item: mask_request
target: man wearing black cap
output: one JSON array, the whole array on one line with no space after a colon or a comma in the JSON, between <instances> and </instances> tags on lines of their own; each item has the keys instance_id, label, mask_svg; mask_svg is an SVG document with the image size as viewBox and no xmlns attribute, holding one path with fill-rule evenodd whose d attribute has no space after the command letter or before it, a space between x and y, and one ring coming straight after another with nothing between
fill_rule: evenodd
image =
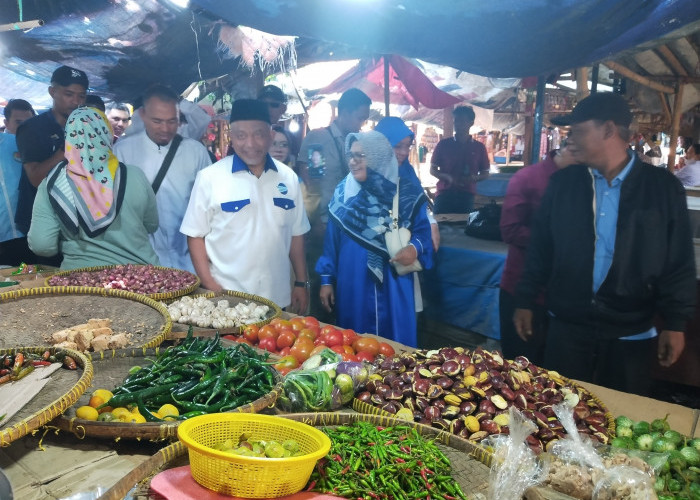
<instances>
[{"instance_id":1,"label":"man wearing black cap","mask_svg":"<svg viewBox=\"0 0 700 500\"><path fill-rule=\"evenodd\" d=\"M281 117L287 111L287 96L279 87L272 85L267 85L262 87L258 94L258 99L267 105L270 116L270 121L273 125L277 124Z\"/></svg>"},{"instance_id":2,"label":"man wearing black cap","mask_svg":"<svg viewBox=\"0 0 700 500\"><path fill-rule=\"evenodd\" d=\"M65 136L64 129L68 116L80 106L85 104L88 86L88 79L85 72L68 66L61 66L54 71L48 91L53 101L52 108L41 114L22 123L16 134L17 147L23 163L23 170L19 185L19 195L17 213L15 219L18 228L26 234L31 223L32 209L38 186L52 168L64 159L64 150ZM61 255L50 258L37 258L32 255L27 255L28 260L51 265L60 265Z\"/></svg>"},{"instance_id":3,"label":"man wearing black cap","mask_svg":"<svg viewBox=\"0 0 700 500\"><path fill-rule=\"evenodd\" d=\"M657 313L664 324L658 339L657 359L666 368L677 361L685 346L684 331L687 321L694 316L696 277L694 254L684 189L670 172L644 163L627 150L632 116L626 101L619 94L594 94L580 102L571 114L554 123L571 125L568 148L579 165L574 165L552 175L533 229L524 272L516 291L515 327L519 335L527 342L532 332L532 309L539 290L546 287L546 303L551 319L543 367L559 371L566 376L640 394L648 392L656 329L652 323Z\"/></svg>"},{"instance_id":4,"label":"man wearing black cap","mask_svg":"<svg viewBox=\"0 0 700 500\"><path fill-rule=\"evenodd\" d=\"M235 153L198 173L180 231L188 237L191 258L203 287L216 291L223 289L237 290L265 297L283 307L289 306L292 312L305 313L308 303L308 286L303 236L310 228L304 208L299 179L292 169L271 157L268 153L272 140L268 107L258 100L243 99L234 101L231 112L230 134ZM290 291L289 279L292 269L297 279Z\"/></svg>"}]
</instances>

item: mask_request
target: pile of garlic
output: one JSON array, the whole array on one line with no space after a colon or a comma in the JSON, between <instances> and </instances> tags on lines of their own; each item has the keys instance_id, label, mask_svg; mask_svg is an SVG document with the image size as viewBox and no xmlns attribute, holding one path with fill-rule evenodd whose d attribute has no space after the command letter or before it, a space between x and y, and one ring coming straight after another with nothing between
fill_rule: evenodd
<instances>
[{"instance_id":1,"label":"pile of garlic","mask_svg":"<svg viewBox=\"0 0 700 500\"><path fill-rule=\"evenodd\" d=\"M219 300L215 302L204 297L193 298L186 296L168 305L165 304L173 321L205 328L211 327L217 329L232 328L261 321L265 319L270 309L267 305L257 304L250 302L241 302L232 307L227 300Z\"/></svg>"}]
</instances>

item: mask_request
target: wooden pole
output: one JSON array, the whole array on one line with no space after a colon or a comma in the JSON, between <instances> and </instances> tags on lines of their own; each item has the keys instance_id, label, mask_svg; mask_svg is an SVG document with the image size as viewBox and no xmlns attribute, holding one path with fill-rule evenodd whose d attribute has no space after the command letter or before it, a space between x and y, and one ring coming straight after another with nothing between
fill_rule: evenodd
<instances>
[{"instance_id":1,"label":"wooden pole","mask_svg":"<svg viewBox=\"0 0 700 500\"><path fill-rule=\"evenodd\" d=\"M508 133L507 139L506 152L506 165L510 164L511 151L512 143L512 138L513 134L512 133Z\"/></svg>"},{"instance_id":2,"label":"wooden pole","mask_svg":"<svg viewBox=\"0 0 700 500\"><path fill-rule=\"evenodd\" d=\"M576 68L576 80L577 84L576 97L578 103L589 95L588 82L588 68L586 67Z\"/></svg>"},{"instance_id":3,"label":"wooden pole","mask_svg":"<svg viewBox=\"0 0 700 500\"><path fill-rule=\"evenodd\" d=\"M673 171L675 167L676 146L679 133L680 123L682 112L682 106L681 108L683 91L684 86L680 82L676 84L676 90L674 100L671 133L669 147L669 152L667 164L667 169Z\"/></svg>"},{"instance_id":4,"label":"wooden pole","mask_svg":"<svg viewBox=\"0 0 700 500\"><path fill-rule=\"evenodd\" d=\"M662 104L662 109L664 113L664 116L666 120L669 125L672 121L672 117L671 112L666 96L667 95L662 92L658 92L658 95L660 100Z\"/></svg>"},{"instance_id":5,"label":"wooden pole","mask_svg":"<svg viewBox=\"0 0 700 500\"><path fill-rule=\"evenodd\" d=\"M597 93L597 89L599 77L599 65L595 64L592 69L591 82L591 93Z\"/></svg>"},{"instance_id":6,"label":"wooden pole","mask_svg":"<svg viewBox=\"0 0 700 500\"><path fill-rule=\"evenodd\" d=\"M388 117L390 116L390 83L389 56L385 54L383 57L384 65L384 90L385 112L385 116Z\"/></svg>"},{"instance_id":7,"label":"wooden pole","mask_svg":"<svg viewBox=\"0 0 700 500\"><path fill-rule=\"evenodd\" d=\"M676 90L674 88L658 83L638 74L627 68L613 61L606 61L604 63L607 67L623 76L624 76L641 84L656 90L669 94L673 94Z\"/></svg>"},{"instance_id":8,"label":"wooden pole","mask_svg":"<svg viewBox=\"0 0 700 500\"><path fill-rule=\"evenodd\" d=\"M453 117L452 112L453 108L443 108L443 138L452 137L454 133L453 124Z\"/></svg>"},{"instance_id":9,"label":"wooden pole","mask_svg":"<svg viewBox=\"0 0 700 500\"><path fill-rule=\"evenodd\" d=\"M658 51L669 64L676 73L681 76L688 76L686 69L667 45L663 45L658 48Z\"/></svg>"}]
</instances>

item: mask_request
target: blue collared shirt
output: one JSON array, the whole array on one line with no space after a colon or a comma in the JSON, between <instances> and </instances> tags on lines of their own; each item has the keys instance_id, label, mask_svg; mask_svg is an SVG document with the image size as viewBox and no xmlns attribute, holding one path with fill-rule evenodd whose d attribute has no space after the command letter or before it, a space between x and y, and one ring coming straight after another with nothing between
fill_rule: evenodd
<instances>
[{"instance_id":1,"label":"blue collared shirt","mask_svg":"<svg viewBox=\"0 0 700 500\"><path fill-rule=\"evenodd\" d=\"M249 172L249 167L238 155L234 154L232 164L232 173L248 170ZM264 171L271 169L277 172L277 168L271 156L267 153Z\"/></svg>"},{"instance_id":2,"label":"blue collared shirt","mask_svg":"<svg viewBox=\"0 0 700 500\"><path fill-rule=\"evenodd\" d=\"M631 156L630 160L620 173L609 183L601 173L594 169L590 169L594 178L595 216L595 226L596 234L593 275L593 292L597 293L608 273L612 263L615 245L621 188L623 182L631 170L635 159ZM658 334L653 326L650 330L634 336L622 337L621 340L639 340L653 338Z\"/></svg>"}]
</instances>

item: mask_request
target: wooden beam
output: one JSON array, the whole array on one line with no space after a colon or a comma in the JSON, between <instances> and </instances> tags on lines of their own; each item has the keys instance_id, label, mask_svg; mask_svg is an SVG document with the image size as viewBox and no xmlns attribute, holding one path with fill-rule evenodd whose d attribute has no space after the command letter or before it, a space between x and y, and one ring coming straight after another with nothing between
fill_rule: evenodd
<instances>
[{"instance_id":1,"label":"wooden beam","mask_svg":"<svg viewBox=\"0 0 700 500\"><path fill-rule=\"evenodd\" d=\"M448 138L453 136L454 132L453 123L454 123L453 118L453 113L452 115L453 108L443 108L443 138Z\"/></svg>"},{"instance_id":2,"label":"wooden beam","mask_svg":"<svg viewBox=\"0 0 700 500\"><path fill-rule=\"evenodd\" d=\"M662 92L658 92L658 95L662 104L662 109L667 122L670 124L672 121L671 111L668 102L666 98L666 94Z\"/></svg>"},{"instance_id":3,"label":"wooden beam","mask_svg":"<svg viewBox=\"0 0 700 500\"><path fill-rule=\"evenodd\" d=\"M588 87L588 67L581 67L576 69L576 81L577 85L576 96L577 102L579 102L583 99L587 97L590 93Z\"/></svg>"},{"instance_id":4,"label":"wooden beam","mask_svg":"<svg viewBox=\"0 0 700 500\"><path fill-rule=\"evenodd\" d=\"M680 123L682 112L682 108L681 106L684 86L681 83L677 83L674 99L671 133L669 144L669 152L667 164L667 169L673 172L675 166L676 146L679 133Z\"/></svg>"},{"instance_id":5,"label":"wooden beam","mask_svg":"<svg viewBox=\"0 0 700 500\"><path fill-rule=\"evenodd\" d=\"M689 76L685 68L675 55L667 45L665 45L658 47L658 51L663 57L671 66L674 71L680 76Z\"/></svg>"},{"instance_id":6,"label":"wooden beam","mask_svg":"<svg viewBox=\"0 0 700 500\"><path fill-rule=\"evenodd\" d=\"M653 89L669 94L673 94L675 91L672 87L666 86L651 80L632 71L624 66L613 61L607 61L603 63L609 68L619 74Z\"/></svg>"}]
</instances>

